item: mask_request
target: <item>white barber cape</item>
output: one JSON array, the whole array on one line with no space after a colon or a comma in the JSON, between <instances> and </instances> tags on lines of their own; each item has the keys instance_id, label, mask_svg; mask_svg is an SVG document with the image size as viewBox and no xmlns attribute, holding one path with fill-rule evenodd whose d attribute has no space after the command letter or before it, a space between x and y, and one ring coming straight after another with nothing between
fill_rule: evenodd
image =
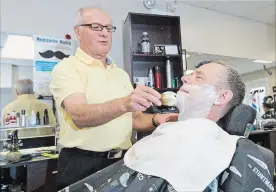
<instances>
[{"instance_id":1,"label":"white barber cape","mask_svg":"<svg viewBox=\"0 0 276 192\"><path fill-rule=\"evenodd\" d=\"M126 166L138 172L148 175L160 177L168 181L176 191L190 191L202 191L223 171L229 166L235 151L237 141L240 137L230 135L219 127L216 123L210 120L201 118L197 118L173 123L165 123L160 126L150 135L140 140L131 147L125 155L124 162Z\"/></svg>"}]
</instances>

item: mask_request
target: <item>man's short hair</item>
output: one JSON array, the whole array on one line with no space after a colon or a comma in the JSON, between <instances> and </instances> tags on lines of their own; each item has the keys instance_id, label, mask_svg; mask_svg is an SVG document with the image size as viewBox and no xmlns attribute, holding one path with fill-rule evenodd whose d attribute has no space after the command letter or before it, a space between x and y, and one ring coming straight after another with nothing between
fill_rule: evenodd
<instances>
[{"instance_id":1,"label":"man's short hair","mask_svg":"<svg viewBox=\"0 0 276 192\"><path fill-rule=\"evenodd\" d=\"M233 95L232 99L231 100L228 105L227 111L236 106L242 103L244 99L245 95L245 85L241 78L241 77L237 70L231 66L226 64L223 62L219 60L211 60L207 61L204 61L200 63L195 67L198 68L203 65L210 63L218 64L223 66L225 69L225 73L222 74L226 76L224 85L222 85L223 87L228 89L232 91Z\"/></svg>"},{"instance_id":2,"label":"man's short hair","mask_svg":"<svg viewBox=\"0 0 276 192\"><path fill-rule=\"evenodd\" d=\"M84 13L86 9L100 9L104 11L99 5L93 5L95 6L90 6L79 8L76 13L75 18L75 25L78 26L82 24L85 24L83 23L84 21Z\"/></svg>"},{"instance_id":3,"label":"man's short hair","mask_svg":"<svg viewBox=\"0 0 276 192\"><path fill-rule=\"evenodd\" d=\"M21 79L23 80L18 80L16 83L16 90L18 95L25 94L33 94L33 81L30 79Z\"/></svg>"}]
</instances>

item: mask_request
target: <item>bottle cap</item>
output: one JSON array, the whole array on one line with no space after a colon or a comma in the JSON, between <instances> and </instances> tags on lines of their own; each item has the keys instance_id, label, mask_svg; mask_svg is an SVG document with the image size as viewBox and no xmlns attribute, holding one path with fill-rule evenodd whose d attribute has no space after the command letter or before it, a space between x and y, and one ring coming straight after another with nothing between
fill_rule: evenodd
<instances>
[{"instance_id":1,"label":"bottle cap","mask_svg":"<svg viewBox=\"0 0 276 192\"><path fill-rule=\"evenodd\" d=\"M155 66L155 71L159 71L158 72L161 70L160 67L161 66Z\"/></svg>"},{"instance_id":2,"label":"bottle cap","mask_svg":"<svg viewBox=\"0 0 276 192\"><path fill-rule=\"evenodd\" d=\"M148 32L144 32L141 34L145 35L148 35Z\"/></svg>"}]
</instances>

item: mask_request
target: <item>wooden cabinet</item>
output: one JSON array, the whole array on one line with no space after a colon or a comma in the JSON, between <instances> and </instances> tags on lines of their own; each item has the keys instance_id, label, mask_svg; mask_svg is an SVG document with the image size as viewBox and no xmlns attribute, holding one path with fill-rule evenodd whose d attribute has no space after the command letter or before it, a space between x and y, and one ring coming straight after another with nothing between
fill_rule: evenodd
<instances>
[{"instance_id":1,"label":"wooden cabinet","mask_svg":"<svg viewBox=\"0 0 276 192\"><path fill-rule=\"evenodd\" d=\"M124 32L123 36L124 52L124 67L130 76L132 82L134 85L134 77L147 77L150 68L153 68L153 72L155 66L160 66L161 70L161 88L157 89L159 92L172 91L176 92L181 84L181 80L180 80L183 75L183 68L182 49L181 36L180 17L176 16L170 16L158 15L135 13L129 13L124 23ZM170 88L167 88L166 79L166 62L169 58L172 70L172 79L177 78L178 80L178 86ZM143 32L147 32L149 36L150 40L151 54L143 54L139 49ZM166 54L166 52L162 54L156 54L154 50L154 45L172 45L177 47L177 54Z\"/></svg>"}]
</instances>

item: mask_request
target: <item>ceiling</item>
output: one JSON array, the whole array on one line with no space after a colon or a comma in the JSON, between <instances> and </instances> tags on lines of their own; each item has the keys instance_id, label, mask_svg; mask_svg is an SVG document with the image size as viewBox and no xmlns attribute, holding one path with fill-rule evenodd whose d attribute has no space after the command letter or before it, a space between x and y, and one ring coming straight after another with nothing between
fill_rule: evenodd
<instances>
[{"instance_id":1,"label":"ceiling","mask_svg":"<svg viewBox=\"0 0 276 192\"><path fill-rule=\"evenodd\" d=\"M263 65L267 66L266 67L266 68L275 67L276 65L275 61L272 63L267 64L257 63L253 62L254 60L243 58L239 58L223 56L213 55L208 54L192 53L187 53L187 55L191 55L187 58L187 69L190 70L194 70L196 65L203 61L213 59L222 61L232 66L237 69L240 74L244 74L253 72L255 71L264 70Z\"/></svg>"},{"instance_id":2,"label":"ceiling","mask_svg":"<svg viewBox=\"0 0 276 192\"><path fill-rule=\"evenodd\" d=\"M248 1L233 1L235 0L229 1L211 1L207 0L203 1L193 0L195 1L178 0L179 2L199 7L211 10L218 12L235 16L245 18L251 20L268 24L275 25L276 22L275 17L276 19L275 11L276 13L275 7L276 5L275 0L270 0Z\"/></svg>"}]
</instances>

